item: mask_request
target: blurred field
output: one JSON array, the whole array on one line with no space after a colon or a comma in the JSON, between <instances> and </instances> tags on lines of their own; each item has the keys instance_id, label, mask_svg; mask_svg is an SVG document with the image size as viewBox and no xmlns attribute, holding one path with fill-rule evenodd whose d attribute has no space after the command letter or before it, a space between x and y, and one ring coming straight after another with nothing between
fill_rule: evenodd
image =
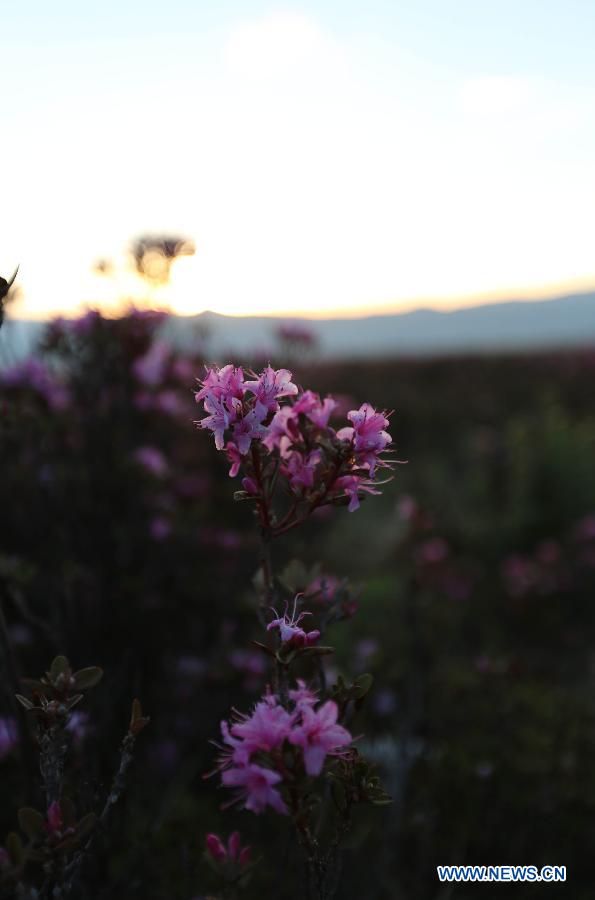
<instances>
[{"instance_id":1,"label":"blurred field","mask_svg":"<svg viewBox=\"0 0 595 900\"><path fill-rule=\"evenodd\" d=\"M435 865L449 863L567 865L570 885L516 885L515 897L592 897L591 849L595 844L595 413L593 407L594 352L322 364L298 343L273 361L291 367L298 383L357 406L364 401L395 412L390 426L402 464L380 497L353 514L335 509L275 548L278 571L297 557L362 586L359 611L332 634L338 650L331 667L350 676L370 671L376 680L370 703L353 729L376 761L394 802L389 808L360 810L345 861L339 897L349 900L439 900L484 897L485 888L460 885L450 892L437 884ZM259 636L251 581L256 567L256 538L248 504L233 503L234 484L208 436L195 430L192 388L210 349L197 334L195 354L179 354L155 338L160 316L146 312L111 321L92 313L73 324L51 326L35 359L1 372L0 574L3 604L20 673L38 676L56 652L66 652L76 667L97 664L106 669L106 681L89 696L89 715L76 751L92 774L76 790L87 804L110 778L132 695L140 696L152 722L141 742L128 794L114 819L110 842L96 862L97 897L192 899L208 893L210 876L200 859L205 832L239 830L267 861L257 869L248 897L294 898L302 876L297 858L286 847L273 816L219 812L223 797L215 781L202 781L215 753L208 743L232 705L247 709L267 681L263 659L249 642ZM39 784L24 777L21 748L7 738L0 744L2 796L0 834L14 828L17 806L39 800ZM8 720L15 712L6 689L0 714ZM258 366L260 359L237 359L238 364Z\"/></svg>"}]
</instances>

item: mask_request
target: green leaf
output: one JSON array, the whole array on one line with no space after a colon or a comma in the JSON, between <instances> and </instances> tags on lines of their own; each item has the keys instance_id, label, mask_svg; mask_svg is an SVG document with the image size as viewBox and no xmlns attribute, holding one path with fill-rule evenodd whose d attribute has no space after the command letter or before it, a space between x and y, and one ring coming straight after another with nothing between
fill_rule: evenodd
<instances>
[{"instance_id":1,"label":"green leaf","mask_svg":"<svg viewBox=\"0 0 595 900\"><path fill-rule=\"evenodd\" d=\"M140 702L138 698L134 698L132 705L131 720L131 724L135 724L138 720L142 718L142 707Z\"/></svg>"},{"instance_id":2,"label":"green leaf","mask_svg":"<svg viewBox=\"0 0 595 900\"><path fill-rule=\"evenodd\" d=\"M233 497L234 501L255 501L259 498L243 490L235 491Z\"/></svg>"},{"instance_id":3,"label":"green leaf","mask_svg":"<svg viewBox=\"0 0 595 900\"><path fill-rule=\"evenodd\" d=\"M339 779L333 779L331 786L332 797L337 809L342 810L346 809L346 793L344 784Z\"/></svg>"},{"instance_id":4,"label":"green leaf","mask_svg":"<svg viewBox=\"0 0 595 900\"><path fill-rule=\"evenodd\" d=\"M70 671L70 665L68 660L64 655L59 655L53 659L50 669L49 674L52 685L56 682L60 675L67 675Z\"/></svg>"},{"instance_id":5,"label":"green leaf","mask_svg":"<svg viewBox=\"0 0 595 900\"><path fill-rule=\"evenodd\" d=\"M18 818L19 824L24 833L32 840L35 840L46 836L45 820L42 814L37 810L31 807L23 807L18 812Z\"/></svg>"},{"instance_id":6,"label":"green leaf","mask_svg":"<svg viewBox=\"0 0 595 900\"><path fill-rule=\"evenodd\" d=\"M368 673L357 676L352 686L353 693L356 699L361 699L368 694L373 684L374 679L372 675Z\"/></svg>"},{"instance_id":7,"label":"green leaf","mask_svg":"<svg viewBox=\"0 0 595 900\"><path fill-rule=\"evenodd\" d=\"M311 646L309 647L304 647L299 649L298 652L301 655L305 654L318 655L328 655L334 653L334 648L329 646Z\"/></svg>"},{"instance_id":8,"label":"green leaf","mask_svg":"<svg viewBox=\"0 0 595 900\"><path fill-rule=\"evenodd\" d=\"M129 727L129 731L132 735L136 735L145 727L149 724L151 718L143 716L142 709L140 702L136 697L132 704L132 709Z\"/></svg>"},{"instance_id":9,"label":"green leaf","mask_svg":"<svg viewBox=\"0 0 595 900\"><path fill-rule=\"evenodd\" d=\"M339 507L347 506L351 502L351 498L347 496L339 496L326 501L324 505L331 505ZM359 496L360 501L366 498Z\"/></svg>"},{"instance_id":10,"label":"green leaf","mask_svg":"<svg viewBox=\"0 0 595 900\"><path fill-rule=\"evenodd\" d=\"M69 797L63 796L60 801L60 808L63 824L67 827L75 826L76 821L76 813L74 805L72 801Z\"/></svg>"},{"instance_id":11,"label":"green leaf","mask_svg":"<svg viewBox=\"0 0 595 900\"><path fill-rule=\"evenodd\" d=\"M80 702L83 698L83 694L79 693L70 698L68 702L65 704L68 711L69 711Z\"/></svg>"},{"instance_id":12,"label":"green leaf","mask_svg":"<svg viewBox=\"0 0 595 900\"><path fill-rule=\"evenodd\" d=\"M76 827L76 837L80 840L92 831L95 827L97 819L96 815L91 812L84 816L79 822Z\"/></svg>"},{"instance_id":13,"label":"green leaf","mask_svg":"<svg viewBox=\"0 0 595 900\"><path fill-rule=\"evenodd\" d=\"M70 835L63 840L54 847L54 852L60 852L65 853L75 848L77 844L76 837Z\"/></svg>"},{"instance_id":14,"label":"green leaf","mask_svg":"<svg viewBox=\"0 0 595 900\"><path fill-rule=\"evenodd\" d=\"M78 691L88 689L98 684L103 675L103 671L100 667L94 666L90 666L77 671L74 675L74 686Z\"/></svg>"},{"instance_id":15,"label":"green leaf","mask_svg":"<svg viewBox=\"0 0 595 900\"><path fill-rule=\"evenodd\" d=\"M266 645L258 641L254 640L250 642L263 652L270 656L274 658L276 657L276 652Z\"/></svg>"},{"instance_id":16,"label":"green leaf","mask_svg":"<svg viewBox=\"0 0 595 900\"><path fill-rule=\"evenodd\" d=\"M20 866L24 860L24 848L21 839L17 833L13 832L8 834L5 843L5 848L12 862L16 866Z\"/></svg>"},{"instance_id":17,"label":"green leaf","mask_svg":"<svg viewBox=\"0 0 595 900\"><path fill-rule=\"evenodd\" d=\"M50 687L47 683L41 680L37 679L23 678L21 680L23 685L33 692L42 693L40 694L47 693Z\"/></svg>"},{"instance_id":18,"label":"green leaf","mask_svg":"<svg viewBox=\"0 0 595 900\"><path fill-rule=\"evenodd\" d=\"M30 710L34 708L34 703L27 698L20 694L14 694L17 700L25 709Z\"/></svg>"},{"instance_id":19,"label":"green leaf","mask_svg":"<svg viewBox=\"0 0 595 900\"><path fill-rule=\"evenodd\" d=\"M308 573L303 563L297 559L292 559L283 570L280 576L280 580L287 588L290 592L294 593L300 589L303 589L308 583Z\"/></svg>"}]
</instances>

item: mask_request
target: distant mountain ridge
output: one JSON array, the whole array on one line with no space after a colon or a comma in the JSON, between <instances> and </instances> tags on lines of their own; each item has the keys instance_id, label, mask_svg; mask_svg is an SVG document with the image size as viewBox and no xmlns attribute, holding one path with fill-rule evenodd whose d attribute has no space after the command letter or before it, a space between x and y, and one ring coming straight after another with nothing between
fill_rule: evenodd
<instances>
[{"instance_id":1,"label":"distant mountain ridge","mask_svg":"<svg viewBox=\"0 0 595 900\"><path fill-rule=\"evenodd\" d=\"M324 358L360 358L527 350L595 345L595 291L542 300L530 301L509 301L463 308L446 312L424 308L402 313L366 316L355 319L298 319L299 323L310 330L318 342L318 355ZM216 359L223 355L252 356L257 349L266 354L278 346L275 330L289 319L281 317L230 317L211 312L204 312L195 316L169 318L163 328L163 336L179 347L187 349L196 344L198 333L208 333L207 347L209 358ZM9 320L0 333L0 359L5 366L8 357L20 358L30 353L44 326L41 322Z\"/></svg>"}]
</instances>

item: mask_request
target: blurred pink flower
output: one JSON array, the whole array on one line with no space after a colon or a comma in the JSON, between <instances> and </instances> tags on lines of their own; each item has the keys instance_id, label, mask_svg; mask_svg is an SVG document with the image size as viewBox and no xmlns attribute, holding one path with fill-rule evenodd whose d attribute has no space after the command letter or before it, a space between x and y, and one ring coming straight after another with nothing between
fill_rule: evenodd
<instances>
[{"instance_id":1,"label":"blurred pink flower","mask_svg":"<svg viewBox=\"0 0 595 900\"><path fill-rule=\"evenodd\" d=\"M133 455L135 460L154 476L159 477L163 477L168 474L169 468L168 463L162 451L155 447L151 446L143 446L136 449Z\"/></svg>"},{"instance_id":2,"label":"blurred pink flower","mask_svg":"<svg viewBox=\"0 0 595 900\"><path fill-rule=\"evenodd\" d=\"M89 713L85 711L74 711L71 716L66 726L66 729L72 736L74 746L79 746L81 745L89 730Z\"/></svg>"},{"instance_id":3,"label":"blurred pink flower","mask_svg":"<svg viewBox=\"0 0 595 900\"><path fill-rule=\"evenodd\" d=\"M6 369L0 373L0 382L3 386L11 388L29 388L44 398L50 408L59 411L68 408L71 399L67 387L63 385L57 375L42 361L38 359L32 358Z\"/></svg>"},{"instance_id":4,"label":"blurred pink flower","mask_svg":"<svg viewBox=\"0 0 595 900\"><path fill-rule=\"evenodd\" d=\"M339 579L333 576L325 575L320 575L311 581L305 589L305 596L317 595L313 599L325 602L331 602L340 584Z\"/></svg>"},{"instance_id":5,"label":"blurred pink flower","mask_svg":"<svg viewBox=\"0 0 595 900\"><path fill-rule=\"evenodd\" d=\"M171 522L163 516L157 516L151 521L150 528L150 533L154 540L161 541L166 539L171 534L172 528Z\"/></svg>"},{"instance_id":6,"label":"blurred pink flower","mask_svg":"<svg viewBox=\"0 0 595 900\"><path fill-rule=\"evenodd\" d=\"M163 379L165 370L171 351L170 344L164 341L157 340L151 346L144 356L137 358L132 365L132 370L135 377L142 384L148 386L157 386Z\"/></svg>"},{"instance_id":7,"label":"blurred pink flower","mask_svg":"<svg viewBox=\"0 0 595 900\"><path fill-rule=\"evenodd\" d=\"M440 537L433 537L423 542L416 548L415 553L416 560L423 565L432 565L443 561L449 556L449 547L446 541Z\"/></svg>"},{"instance_id":8,"label":"blurred pink flower","mask_svg":"<svg viewBox=\"0 0 595 900\"><path fill-rule=\"evenodd\" d=\"M174 417L178 416L185 412L188 408L186 398L182 397L174 390L162 390L155 396L154 401L155 409L164 414Z\"/></svg>"},{"instance_id":9,"label":"blurred pink flower","mask_svg":"<svg viewBox=\"0 0 595 900\"><path fill-rule=\"evenodd\" d=\"M574 533L576 539L580 541L586 541L595 540L595 513L592 513L582 518L576 525Z\"/></svg>"},{"instance_id":10,"label":"blurred pink flower","mask_svg":"<svg viewBox=\"0 0 595 900\"><path fill-rule=\"evenodd\" d=\"M290 344L298 344L307 347L313 347L317 342L316 336L312 330L306 326L296 322L287 321L282 323L276 328L276 333L279 339Z\"/></svg>"},{"instance_id":11,"label":"blurred pink flower","mask_svg":"<svg viewBox=\"0 0 595 900\"><path fill-rule=\"evenodd\" d=\"M55 832L60 830L62 823L62 817L59 802L57 801L53 801L48 808L47 815L48 826L51 832Z\"/></svg>"},{"instance_id":12,"label":"blurred pink flower","mask_svg":"<svg viewBox=\"0 0 595 900\"><path fill-rule=\"evenodd\" d=\"M0 717L0 761L4 759L10 755L19 742L18 730L14 719L6 717Z\"/></svg>"}]
</instances>

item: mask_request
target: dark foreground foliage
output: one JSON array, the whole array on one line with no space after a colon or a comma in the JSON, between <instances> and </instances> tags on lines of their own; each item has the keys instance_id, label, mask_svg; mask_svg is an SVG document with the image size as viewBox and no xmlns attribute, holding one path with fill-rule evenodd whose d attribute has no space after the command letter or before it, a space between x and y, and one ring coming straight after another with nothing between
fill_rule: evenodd
<instances>
[{"instance_id":1,"label":"dark foreground foliage","mask_svg":"<svg viewBox=\"0 0 595 900\"><path fill-rule=\"evenodd\" d=\"M353 515L342 509L315 518L309 530L287 535L275 564L300 586L293 557L349 577L361 587L358 613L335 628L335 674L350 680L368 671L376 686L357 724L366 756L374 760L394 803L379 810L359 809L344 860L338 897L348 900L431 900L443 898L434 867L446 863L567 865L569 884L516 886L518 897L571 896L579 900L592 896L591 848L595 845L595 476L594 351L544 355L338 364L292 361L294 380L349 398L349 409L372 397L377 407L397 410L390 424L400 458L409 460L380 496ZM212 737L233 704L247 708L263 691L267 674L262 656L254 647L256 590L249 588L259 560L250 507L234 501L227 463L193 427L197 412L191 393L209 355L198 334L195 357L180 356L159 339L160 316L138 313L113 321L92 313L73 324L55 324L34 361L6 369L1 377L0 588L10 647L4 646L0 733L0 835L18 830L17 809L43 807L42 780L35 766L36 749L13 697L15 677L41 674L55 655L65 653L76 670L96 662L105 672L100 686L89 692L71 735L70 793L76 795L77 821L95 809L110 788L132 696L139 696L152 721L136 748L125 792L87 867L87 897L198 899L213 890L212 874L202 860L206 832L227 834L236 826L263 862L254 869L245 897L304 897L300 859L292 843L281 842L276 816L220 812L224 797L214 781L202 781L213 761ZM482 897L486 888L459 885L450 897Z\"/></svg>"}]
</instances>

